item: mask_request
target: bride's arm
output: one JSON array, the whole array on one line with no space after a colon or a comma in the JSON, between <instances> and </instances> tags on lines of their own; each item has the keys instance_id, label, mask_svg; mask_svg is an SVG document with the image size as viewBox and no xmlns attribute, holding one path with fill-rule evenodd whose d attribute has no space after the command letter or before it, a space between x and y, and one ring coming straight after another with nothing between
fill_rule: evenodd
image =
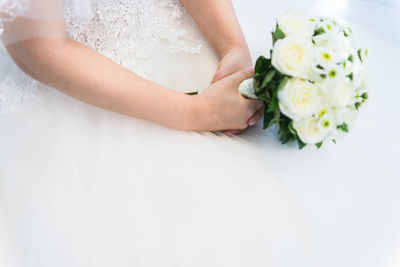
<instances>
[{"instance_id":1,"label":"bride's arm","mask_svg":"<svg viewBox=\"0 0 400 267\"><path fill-rule=\"evenodd\" d=\"M203 33L218 54L221 60L212 81L214 83L230 75L235 72L248 66L252 65L252 62L248 46L239 23L236 16L231 0L180 0L184 6L192 16ZM258 122L262 117L264 112L262 107L248 120L248 125L251 126ZM239 133L242 131L228 131L234 133Z\"/></svg>"},{"instance_id":2,"label":"bride's arm","mask_svg":"<svg viewBox=\"0 0 400 267\"><path fill-rule=\"evenodd\" d=\"M68 38L60 39L36 38L20 42L7 46L7 50L20 68L36 80L53 87L73 97L83 101L109 110L150 121L173 128L187 130L207 130L212 131L228 129L246 128L246 121L256 109L260 106L259 102L246 100L240 96L237 90L239 83L243 80L252 76L251 70L243 71L229 77L211 86L214 90L208 90L197 96L190 96L172 91L142 78L114 63L110 60L91 49Z\"/></svg>"},{"instance_id":3,"label":"bride's arm","mask_svg":"<svg viewBox=\"0 0 400 267\"><path fill-rule=\"evenodd\" d=\"M245 38L243 34L232 5L231 0L180 0L181 2L194 19L205 36L222 59L227 54L231 51L237 49L242 49L248 53L248 50ZM247 58L242 59L247 61Z\"/></svg>"}]
</instances>

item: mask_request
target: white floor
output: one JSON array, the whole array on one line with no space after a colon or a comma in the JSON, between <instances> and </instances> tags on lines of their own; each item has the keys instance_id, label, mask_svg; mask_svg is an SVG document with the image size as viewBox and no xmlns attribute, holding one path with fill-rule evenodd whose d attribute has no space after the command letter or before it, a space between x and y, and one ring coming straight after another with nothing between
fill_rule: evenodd
<instances>
[{"instance_id":1,"label":"white floor","mask_svg":"<svg viewBox=\"0 0 400 267\"><path fill-rule=\"evenodd\" d=\"M356 128L351 134L336 145L328 145L321 150L309 149L302 151L287 147L281 147L271 132L252 129L253 133L266 134L271 136L261 147L265 152L265 160L272 164L284 184L294 192L309 218L315 241L315 250L321 267L396 267L400 266L400 173L398 169L400 162L399 120L400 112L400 90L399 86L400 66L400 0L283 0L279 1L259 0L233 0L241 23L249 42L254 60L271 49L270 31L275 25L274 17L289 9L299 10L316 15L327 15L346 21L353 28L357 40L370 49L370 100L361 113ZM265 50L251 49L254 47L265 47Z\"/></svg>"}]
</instances>

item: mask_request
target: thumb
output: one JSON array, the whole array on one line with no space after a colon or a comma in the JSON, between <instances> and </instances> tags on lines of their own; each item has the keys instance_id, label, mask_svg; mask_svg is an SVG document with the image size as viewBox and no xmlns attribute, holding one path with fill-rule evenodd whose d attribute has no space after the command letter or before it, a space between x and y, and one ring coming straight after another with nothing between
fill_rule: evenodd
<instances>
[{"instance_id":1,"label":"thumb","mask_svg":"<svg viewBox=\"0 0 400 267\"><path fill-rule=\"evenodd\" d=\"M221 80L227 76L229 76L225 74L227 73L222 72L224 71L222 70L218 70L214 75L211 83L213 84L214 83L220 80Z\"/></svg>"},{"instance_id":2,"label":"thumb","mask_svg":"<svg viewBox=\"0 0 400 267\"><path fill-rule=\"evenodd\" d=\"M251 67L244 69L232 75L232 79L235 80L233 81L239 85L241 83L245 80L252 78L254 75L254 71L255 73L254 67Z\"/></svg>"}]
</instances>

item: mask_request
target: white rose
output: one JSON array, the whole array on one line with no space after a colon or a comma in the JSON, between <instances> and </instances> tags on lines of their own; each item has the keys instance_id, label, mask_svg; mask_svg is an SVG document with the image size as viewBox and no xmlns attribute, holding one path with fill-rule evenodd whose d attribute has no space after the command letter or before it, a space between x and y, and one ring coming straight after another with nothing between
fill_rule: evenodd
<instances>
[{"instance_id":1,"label":"white rose","mask_svg":"<svg viewBox=\"0 0 400 267\"><path fill-rule=\"evenodd\" d=\"M312 117L311 117L296 122L295 120L293 123L293 127L296 131L299 137L304 143L309 144L315 144L320 142L324 140L328 134L329 133L325 131L321 131L319 120Z\"/></svg>"},{"instance_id":2,"label":"white rose","mask_svg":"<svg viewBox=\"0 0 400 267\"><path fill-rule=\"evenodd\" d=\"M297 78L308 79L311 71L314 59L314 51L313 46L311 41L304 38L292 37L287 37L277 41L274 47L272 55L272 65L283 74L289 75Z\"/></svg>"},{"instance_id":3,"label":"white rose","mask_svg":"<svg viewBox=\"0 0 400 267\"><path fill-rule=\"evenodd\" d=\"M323 98L323 102L325 106L330 107L344 107L354 104L355 96L355 90L354 85L349 78L346 77L342 79L331 83L328 80L323 86L328 88L324 90Z\"/></svg>"},{"instance_id":4,"label":"white rose","mask_svg":"<svg viewBox=\"0 0 400 267\"><path fill-rule=\"evenodd\" d=\"M278 91L279 104L281 112L290 118L295 121L301 120L303 118L311 116L317 111L321 103L321 97L320 99L319 89L313 84L307 81L295 78L290 78L287 82L283 88Z\"/></svg>"},{"instance_id":5,"label":"white rose","mask_svg":"<svg viewBox=\"0 0 400 267\"><path fill-rule=\"evenodd\" d=\"M296 36L300 37L311 38L314 33L314 26L310 19L303 14L296 12L287 12L281 16L277 19L280 29L284 32L286 36Z\"/></svg>"}]
</instances>

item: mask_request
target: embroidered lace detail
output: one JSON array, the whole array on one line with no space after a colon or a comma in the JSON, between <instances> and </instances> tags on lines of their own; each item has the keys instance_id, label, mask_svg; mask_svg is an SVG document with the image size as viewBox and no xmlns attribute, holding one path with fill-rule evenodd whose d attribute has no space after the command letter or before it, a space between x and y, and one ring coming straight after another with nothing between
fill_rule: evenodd
<instances>
[{"instance_id":1,"label":"embroidered lace detail","mask_svg":"<svg viewBox=\"0 0 400 267\"><path fill-rule=\"evenodd\" d=\"M138 64L138 60L147 58L160 48L160 43L162 43L162 49L170 53L184 52L189 53L199 53L201 48L200 42L194 37L190 36L188 32L177 27L183 19L189 20L190 16L185 11L183 7L178 0L98 0L91 3L92 12L84 12L87 14L93 14L92 17L84 16L78 16L74 9L73 1L67 1L65 6L68 32L73 39L85 44L111 59L122 66L143 76L146 76L146 69L145 64ZM192 20L189 24L195 27Z\"/></svg>"},{"instance_id":2,"label":"embroidered lace detail","mask_svg":"<svg viewBox=\"0 0 400 267\"><path fill-rule=\"evenodd\" d=\"M0 36L3 32L3 22L10 21L14 19L18 16L20 16L28 10L29 6L29 1L27 0L0 0Z\"/></svg>"},{"instance_id":3,"label":"embroidered lace detail","mask_svg":"<svg viewBox=\"0 0 400 267\"><path fill-rule=\"evenodd\" d=\"M42 85L19 70L20 69L15 68L5 75L4 79L0 83L0 115L2 115L11 112L17 112L25 101L29 100L35 97L40 91L44 89Z\"/></svg>"}]
</instances>

